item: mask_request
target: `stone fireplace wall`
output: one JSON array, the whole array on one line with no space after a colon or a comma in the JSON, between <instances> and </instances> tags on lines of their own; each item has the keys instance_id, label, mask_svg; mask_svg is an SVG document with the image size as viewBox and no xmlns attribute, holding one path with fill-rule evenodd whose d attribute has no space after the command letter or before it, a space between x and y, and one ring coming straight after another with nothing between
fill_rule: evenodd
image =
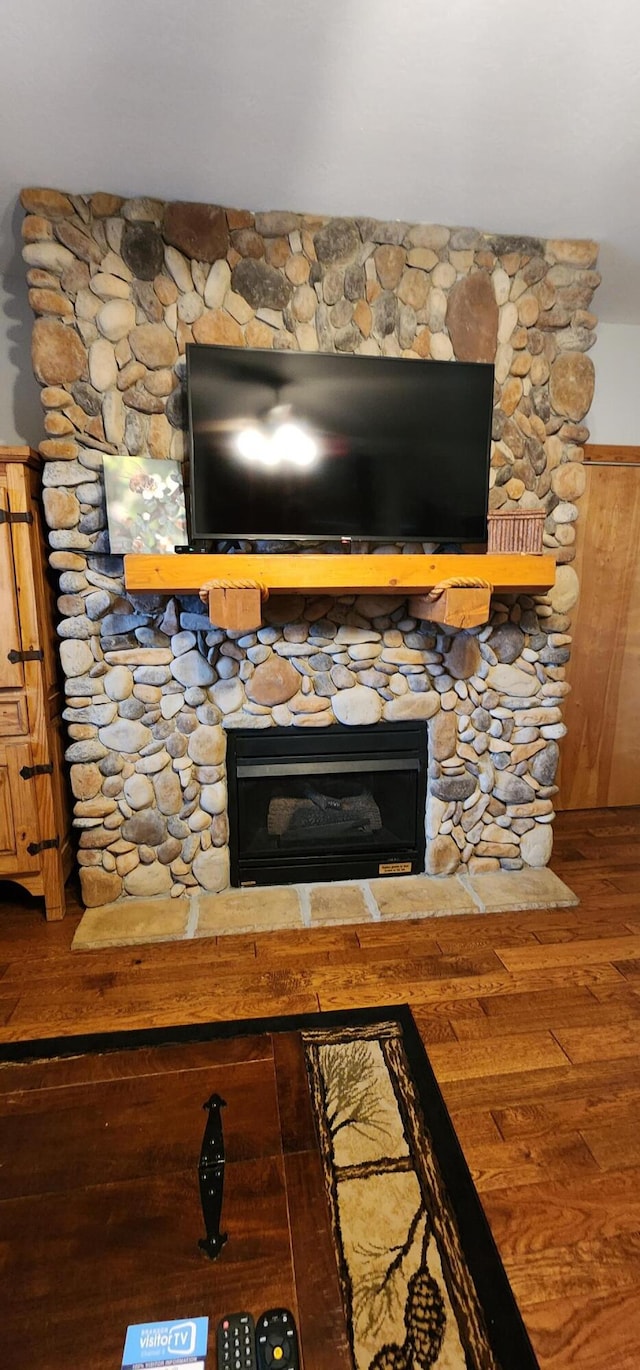
<instances>
[{"instance_id":1,"label":"stone fireplace wall","mask_svg":"<svg viewBox=\"0 0 640 1370\"><path fill-rule=\"evenodd\" d=\"M492 235L473 229L235 210L211 206L30 189L22 193L24 252L34 313L33 362L45 409L44 498L53 570L59 574L60 643L83 898L97 906L121 896L222 890L228 882L225 732L231 727L318 726L417 718L428 719L427 871L433 873L545 865L551 853L554 785L569 646L569 614L579 594L573 562L577 503L584 487L583 452L595 373L587 353L595 339L591 299L598 282L596 243ZM559 561L557 584L548 596L493 599L491 624L472 632L445 632L408 617L406 601L380 596L272 599L259 632L240 636L212 627L198 599L126 594L121 559L109 553L101 467L103 452L183 459L185 452L184 351L189 342L495 362L496 376L490 499L491 508L545 508L545 545ZM423 544L406 544L368 550L423 551Z\"/></svg>"}]
</instances>

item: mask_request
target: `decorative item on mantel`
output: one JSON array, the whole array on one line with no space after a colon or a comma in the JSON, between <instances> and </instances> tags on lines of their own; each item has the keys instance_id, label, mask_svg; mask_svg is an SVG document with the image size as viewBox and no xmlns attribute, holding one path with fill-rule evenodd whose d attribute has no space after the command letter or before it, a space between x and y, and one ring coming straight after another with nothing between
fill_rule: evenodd
<instances>
[{"instance_id":1,"label":"decorative item on mantel","mask_svg":"<svg viewBox=\"0 0 640 1370\"><path fill-rule=\"evenodd\" d=\"M111 553L173 552L174 546L186 544L188 540L182 473L178 461L154 460L147 457L104 454L103 465Z\"/></svg>"},{"instance_id":2,"label":"decorative item on mantel","mask_svg":"<svg viewBox=\"0 0 640 1370\"><path fill-rule=\"evenodd\" d=\"M488 544L487 549L489 553L525 553L535 555L541 555L543 551L543 536L546 513L544 509L527 510L520 509L507 511L489 511L488 516Z\"/></svg>"}]
</instances>

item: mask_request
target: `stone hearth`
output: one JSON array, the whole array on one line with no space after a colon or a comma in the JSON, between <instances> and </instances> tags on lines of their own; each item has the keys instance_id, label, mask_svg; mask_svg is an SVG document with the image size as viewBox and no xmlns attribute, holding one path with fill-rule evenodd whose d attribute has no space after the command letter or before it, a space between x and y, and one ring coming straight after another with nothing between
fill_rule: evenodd
<instances>
[{"instance_id":1,"label":"stone hearth","mask_svg":"<svg viewBox=\"0 0 640 1370\"><path fill-rule=\"evenodd\" d=\"M426 818L428 874L479 873L545 866L551 855L553 808L571 610L579 593L572 562L587 413L593 392L591 297L598 282L595 243L502 237L470 229L247 212L150 200L23 191L25 258L34 312L33 359L45 409L44 500L53 569L60 575L59 626L83 897L89 907L136 896L221 892L228 883L225 740L228 728L372 723L415 718L428 720L430 757ZM120 558L109 555L102 477L103 452L184 458L184 348L191 341L496 362L496 377L490 501L492 509L545 508L545 544L559 560L557 584L548 596L494 598L490 625L465 633L439 631L408 616L406 602L386 597L275 598L267 608L266 627L246 636L221 631L208 621L198 600L126 594ZM433 545L407 544L404 551L434 551Z\"/></svg>"}]
</instances>

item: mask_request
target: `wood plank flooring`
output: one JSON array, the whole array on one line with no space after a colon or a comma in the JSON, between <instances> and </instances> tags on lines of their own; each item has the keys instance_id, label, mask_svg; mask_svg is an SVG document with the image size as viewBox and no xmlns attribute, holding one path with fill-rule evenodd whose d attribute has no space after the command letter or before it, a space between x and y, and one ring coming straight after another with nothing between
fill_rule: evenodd
<instances>
[{"instance_id":1,"label":"wood plank flooring","mask_svg":"<svg viewBox=\"0 0 640 1370\"><path fill-rule=\"evenodd\" d=\"M72 900L64 923L47 925L29 897L8 886L0 887L0 1041L151 1025L258 1017L267 1014L409 1002L416 1017L543 1370L637 1370L640 1361L640 809L564 813L557 820L553 868L582 899L578 908L243 936L85 953L69 952L80 909ZM305 1176L296 1177L303 1194Z\"/></svg>"}]
</instances>

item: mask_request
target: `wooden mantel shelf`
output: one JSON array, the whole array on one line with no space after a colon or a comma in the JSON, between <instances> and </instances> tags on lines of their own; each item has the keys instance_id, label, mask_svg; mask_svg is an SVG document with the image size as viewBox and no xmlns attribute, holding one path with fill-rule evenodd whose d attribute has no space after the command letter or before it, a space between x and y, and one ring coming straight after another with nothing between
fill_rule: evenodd
<instances>
[{"instance_id":1,"label":"wooden mantel shelf","mask_svg":"<svg viewBox=\"0 0 640 1370\"><path fill-rule=\"evenodd\" d=\"M210 592L210 615L216 626L245 631L261 626L260 599L273 594L302 593L306 595L379 594L405 595L413 598L412 612L415 616L458 627L468 627L488 621L491 589L459 588L447 590L435 601L421 598L442 582L459 577L476 578L488 583L496 593L544 592L555 584L556 565L553 556L510 553L467 555L296 555L241 554L206 554L178 555L128 554L124 560L126 588L136 592L197 593L211 581L226 582L226 588L217 587Z\"/></svg>"}]
</instances>

